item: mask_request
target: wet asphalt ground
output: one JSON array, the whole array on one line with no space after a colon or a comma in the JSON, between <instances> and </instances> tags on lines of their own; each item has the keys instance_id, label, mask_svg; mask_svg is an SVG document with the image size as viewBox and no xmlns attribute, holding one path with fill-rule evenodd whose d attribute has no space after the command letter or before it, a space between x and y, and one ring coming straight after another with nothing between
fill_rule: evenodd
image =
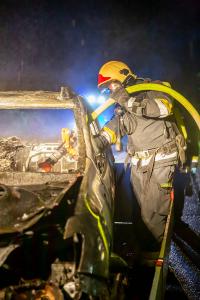
<instances>
[{"instance_id":1,"label":"wet asphalt ground","mask_svg":"<svg viewBox=\"0 0 200 300\"><path fill-rule=\"evenodd\" d=\"M177 174L175 181L175 217L174 232L172 237L170 254L169 259L169 264L170 270L176 279L177 283L172 283L170 287L170 279L167 288L167 293L170 293L170 289L171 287L171 297L167 299L177 299L173 293L173 289L179 289L179 292L183 291L185 295L182 294L182 299L200 299L200 168L197 168L196 173L180 174L182 173Z\"/></svg>"},{"instance_id":2,"label":"wet asphalt ground","mask_svg":"<svg viewBox=\"0 0 200 300\"><path fill-rule=\"evenodd\" d=\"M167 279L165 300L183 299L200 299L200 168L198 168L195 174L189 173L183 173L177 170L174 183L175 187L174 220L174 226L171 244L171 248L169 258L169 270ZM116 230L117 242L116 252L122 256L126 253L125 259L127 259L127 252L130 256L130 264L132 258L134 261L134 251L129 249L134 249L135 243L133 231L133 218L134 212L137 212L137 207L136 203L133 204L133 196L129 182L130 170L123 172L123 164L118 164L118 170L117 174L119 183L118 188L118 193L116 201L115 221L119 222L115 226ZM124 199L123 203L120 202Z\"/></svg>"}]
</instances>

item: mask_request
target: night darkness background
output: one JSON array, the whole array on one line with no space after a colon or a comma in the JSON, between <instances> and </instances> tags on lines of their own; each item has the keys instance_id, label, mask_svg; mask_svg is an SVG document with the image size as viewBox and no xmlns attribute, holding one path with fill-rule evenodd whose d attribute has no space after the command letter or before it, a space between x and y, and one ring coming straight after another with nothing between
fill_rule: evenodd
<instances>
[{"instance_id":1,"label":"night darkness background","mask_svg":"<svg viewBox=\"0 0 200 300\"><path fill-rule=\"evenodd\" d=\"M97 86L97 77L99 68L109 60L123 60L140 77L147 77L156 80L169 81L173 88L185 96L196 108L200 113L200 0L123 0L119 1L109 0L21 0L0 0L0 90L40 90L59 91L61 86L69 86L78 94L85 95L98 93ZM32 119L36 117L31 110L32 126L29 119L9 112L0 111L0 135L6 134L21 137L31 137L31 141L38 138L38 132L46 139L47 133L56 129L60 138L60 128L65 127L74 128L63 122L59 127L57 122L68 119L52 112L44 118ZM186 237L177 235L185 249L191 240L196 246L199 240L195 232L199 233L199 201L189 197L184 207L183 203L184 199L184 186L190 173L177 176L175 195L178 201L175 205L177 233L185 232ZM183 110L189 136L188 147L188 159L199 152L197 145L199 133L196 125L188 113ZM132 199L128 190L122 188L123 184L118 186L120 200L122 193L125 200L125 205L119 205L119 215L123 217L127 211L132 221ZM191 281L198 279L195 272L191 277L191 270L183 265L184 260L176 258L174 250L172 259L176 266L187 271L189 277L188 284L191 288ZM199 267L199 260L194 248L190 252ZM120 238L126 238L128 231L124 234L119 231ZM127 171L124 181L128 181L129 175ZM181 219L183 206L185 210ZM41 263L41 271L45 264ZM16 127L19 120L20 128ZM126 205L130 199L130 206ZM119 181L123 178L119 175Z\"/></svg>"},{"instance_id":2,"label":"night darkness background","mask_svg":"<svg viewBox=\"0 0 200 300\"><path fill-rule=\"evenodd\" d=\"M167 81L171 82L172 86L192 102L199 111L200 107L199 95L200 91L200 0L143 1L125 0L119 2L102 0L96 1L89 0L81 1L53 1L37 0L33 1L23 0L0 0L0 90L29 89L59 90L61 85L69 85L78 93L83 95L91 92L97 92L96 84L98 71L102 64L109 60L122 60L130 66L138 76Z\"/></svg>"}]
</instances>

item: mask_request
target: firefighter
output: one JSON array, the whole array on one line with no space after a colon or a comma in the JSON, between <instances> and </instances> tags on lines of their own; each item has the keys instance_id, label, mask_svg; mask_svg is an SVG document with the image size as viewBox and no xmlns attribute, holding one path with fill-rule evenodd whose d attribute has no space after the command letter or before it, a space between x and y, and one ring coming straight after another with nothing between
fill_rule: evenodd
<instances>
[{"instance_id":1,"label":"firefighter","mask_svg":"<svg viewBox=\"0 0 200 300\"><path fill-rule=\"evenodd\" d=\"M183 153L183 141L180 142L180 134L175 124L171 119L173 112L173 106L172 99L162 92L150 91L141 92L130 94L126 91L126 88L136 84L151 82L151 80L137 77L125 63L118 61L109 61L100 68L98 76L98 88L102 91L109 90L110 94L110 98L114 99L122 108L123 113L120 114L120 118L116 115L103 127L97 139L100 147L104 147L109 144L114 144L121 137L127 135L128 139L127 148L131 169L130 180L141 211L141 221L138 222L140 228L145 227L147 232L149 232L149 239L143 230L143 238L139 232L141 247L148 248L148 243L152 242L152 247L157 249L163 237L167 216L169 212L170 202L170 196L172 189L172 185L175 168L179 160L179 152Z\"/></svg>"}]
</instances>

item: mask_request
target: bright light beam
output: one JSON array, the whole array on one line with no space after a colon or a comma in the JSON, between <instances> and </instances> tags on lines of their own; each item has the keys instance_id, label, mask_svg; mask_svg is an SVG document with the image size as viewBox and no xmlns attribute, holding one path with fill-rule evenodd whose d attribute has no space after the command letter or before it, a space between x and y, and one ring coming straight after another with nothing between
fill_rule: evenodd
<instances>
[{"instance_id":1,"label":"bright light beam","mask_svg":"<svg viewBox=\"0 0 200 300\"><path fill-rule=\"evenodd\" d=\"M103 103L105 101L105 97L101 95L97 98L98 103Z\"/></svg>"},{"instance_id":2,"label":"bright light beam","mask_svg":"<svg viewBox=\"0 0 200 300\"><path fill-rule=\"evenodd\" d=\"M96 97L94 95L90 95L86 97L88 102L91 103L91 104L96 102Z\"/></svg>"}]
</instances>

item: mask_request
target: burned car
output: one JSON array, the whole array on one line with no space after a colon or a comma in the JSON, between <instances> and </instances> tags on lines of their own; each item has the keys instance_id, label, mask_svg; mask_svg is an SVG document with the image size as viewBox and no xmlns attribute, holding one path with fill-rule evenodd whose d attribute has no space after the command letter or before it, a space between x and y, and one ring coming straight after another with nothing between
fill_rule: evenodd
<instances>
[{"instance_id":1,"label":"burned car","mask_svg":"<svg viewBox=\"0 0 200 300\"><path fill-rule=\"evenodd\" d=\"M0 92L0 282L0 300L40 300L89 299L93 300L162 299L165 291L165 284L168 265L167 258L169 249L173 216L173 200L171 206L160 251L140 254L135 238L134 223L139 213L128 178L129 174L124 172L124 164L115 163L110 146L103 150L99 148L98 138L100 127L96 118L107 106L99 107L94 113L83 98L75 94L68 88L61 88L61 92L33 91Z\"/></svg>"},{"instance_id":2,"label":"burned car","mask_svg":"<svg viewBox=\"0 0 200 300\"><path fill-rule=\"evenodd\" d=\"M0 299L80 299L87 295L92 299L110 299L107 283L109 275L109 263L112 244L112 224L115 188L113 166L113 159L110 149L99 152L94 138L98 133L98 124L90 119L90 110L82 97L76 95L67 88L62 88L60 92L28 91L0 92L0 279Z\"/></svg>"}]
</instances>

